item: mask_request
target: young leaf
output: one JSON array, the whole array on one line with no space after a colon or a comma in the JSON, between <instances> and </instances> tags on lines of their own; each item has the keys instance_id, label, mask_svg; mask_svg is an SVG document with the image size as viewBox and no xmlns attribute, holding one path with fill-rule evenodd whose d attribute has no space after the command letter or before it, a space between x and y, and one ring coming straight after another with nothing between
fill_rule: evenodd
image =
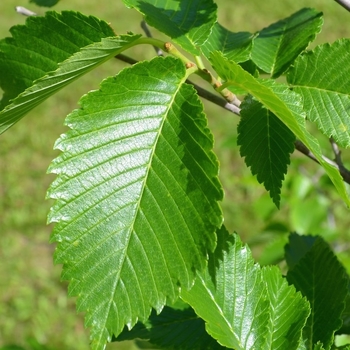
<instances>
[{"instance_id":1,"label":"young leaf","mask_svg":"<svg viewBox=\"0 0 350 350\"><path fill-rule=\"evenodd\" d=\"M137 338L149 340L149 342L163 349L200 350L214 350L227 349L223 347L206 332L204 321L196 315L192 308L188 308L183 310L177 310L166 306L159 315L153 310L149 319L145 324L139 323L130 331L125 328L122 333L118 336L117 341L132 340Z\"/></svg>"},{"instance_id":2,"label":"young leaf","mask_svg":"<svg viewBox=\"0 0 350 350\"><path fill-rule=\"evenodd\" d=\"M334 138L337 143L344 147L350 147L350 67L349 65L350 39L342 39L331 45L327 44L321 45L314 50L301 56L295 61L294 65L288 73L287 78L294 90L303 96L304 109L308 112L307 118L316 123L318 127L326 136Z\"/></svg>"},{"instance_id":3,"label":"young leaf","mask_svg":"<svg viewBox=\"0 0 350 350\"><path fill-rule=\"evenodd\" d=\"M263 279L265 281L270 303L270 318L266 341L264 349L297 349L301 338L302 330L310 313L310 307L307 301L301 294L296 292L295 288L288 285L287 281L282 277L278 267L266 267L262 268Z\"/></svg>"},{"instance_id":4,"label":"young leaf","mask_svg":"<svg viewBox=\"0 0 350 350\"><path fill-rule=\"evenodd\" d=\"M56 222L51 240L58 243L55 258L56 263L64 263L62 278L70 281L69 294L78 296L77 303L78 310L86 311L86 325L91 327L93 349L101 349L106 341L119 334L126 324L130 328L139 320L143 322L149 317L152 307L159 312L165 304L167 296L172 300L177 297L179 283L185 290L192 284L196 271L204 268L208 251L213 250L216 242L215 230L222 223L222 214L217 202L222 199L222 190L218 178L218 162L212 151L213 141L206 124L203 108L193 88L184 83L187 77L185 67L179 59L158 57L149 62L143 62L121 71L116 77L105 79L99 91L92 92L81 99L81 109L74 111L67 119L66 124L72 129L58 140L55 146L64 152L52 162L50 171L59 175L48 192L48 196L57 200L49 216L49 222Z\"/></svg>"},{"instance_id":5,"label":"young leaf","mask_svg":"<svg viewBox=\"0 0 350 350\"><path fill-rule=\"evenodd\" d=\"M317 237L310 249L299 261L293 268L288 271L287 278L309 301L311 306L311 314L308 319L303 332L309 348L314 344L321 342L326 350L330 349L333 342L335 331L341 327L342 323L341 316L345 306L345 301L348 291L348 281L344 267L339 262L327 244L321 237ZM291 240L289 244L289 250L296 250L292 245L296 240ZM306 244L310 241L305 236Z\"/></svg>"},{"instance_id":6,"label":"young leaf","mask_svg":"<svg viewBox=\"0 0 350 350\"><path fill-rule=\"evenodd\" d=\"M238 350L261 349L264 343L269 320L269 306L266 296L266 288L259 270L259 266L255 264L248 247L243 245L238 235L229 235L224 227L217 233L218 243L214 254L210 255L208 270L198 275L194 285L190 291L181 290L181 298L194 308L197 314L207 322L206 328L209 334L218 341L221 345Z\"/></svg>"},{"instance_id":7,"label":"young leaf","mask_svg":"<svg viewBox=\"0 0 350 350\"><path fill-rule=\"evenodd\" d=\"M260 31L258 36L254 40L253 49L251 55L253 61L264 71L271 74L274 78L285 72L295 59L309 44L321 30L323 22L322 13L310 8L304 8L285 19L277 22Z\"/></svg>"},{"instance_id":8,"label":"young leaf","mask_svg":"<svg viewBox=\"0 0 350 350\"><path fill-rule=\"evenodd\" d=\"M287 167L290 162L290 155L294 150L294 146L295 136L279 119L259 102L248 96L241 106L241 119L238 128L238 136L237 143L240 147L240 155L245 158L246 165L251 167L252 174L257 176L258 183L264 183L266 190L270 192L270 196L273 200L276 206L279 207L280 199L280 191L284 177L287 171Z\"/></svg>"},{"instance_id":9,"label":"young leaf","mask_svg":"<svg viewBox=\"0 0 350 350\"><path fill-rule=\"evenodd\" d=\"M50 96L82 75L134 44L140 35L129 35L115 36L108 24L91 17L86 17L80 14L72 12L65 12L60 15L56 13L50 12L43 18L39 17L29 18L26 26L17 26L12 29L13 37L0 41L0 84L5 93L1 102L1 108L5 107L0 113L0 133L5 131L24 116L30 110ZM76 32L82 33L76 36Z\"/></svg>"},{"instance_id":10,"label":"young leaf","mask_svg":"<svg viewBox=\"0 0 350 350\"><path fill-rule=\"evenodd\" d=\"M225 57L238 63L248 61L250 57L250 55L252 48L252 42L254 35L248 32L242 32L234 33L228 30L222 26L216 22L207 41L201 47L203 54L209 59L212 52L216 51L220 51Z\"/></svg>"},{"instance_id":11,"label":"young leaf","mask_svg":"<svg viewBox=\"0 0 350 350\"><path fill-rule=\"evenodd\" d=\"M254 263L250 250L244 246L237 235L231 235L223 228L218 233L218 244L214 254L210 254L208 270L203 273L199 273L192 289L188 291L182 289L181 297L193 307L198 315L205 320L208 333L222 345L238 350L261 349L277 349L279 345L284 349L297 349L302 327L308 315L308 303L293 288L289 287L282 277L277 268L261 270L259 266ZM287 308L288 312L284 313Z\"/></svg>"},{"instance_id":12,"label":"young leaf","mask_svg":"<svg viewBox=\"0 0 350 350\"><path fill-rule=\"evenodd\" d=\"M170 37L185 50L194 55L200 55L200 46L203 45L209 36L212 28L216 21L217 15L217 7L213 0L188 0L184 1L172 0L163 1L151 0L123 0L126 6L135 8L144 15L147 23Z\"/></svg>"},{"instance_id":13,"label":"young leaf","mask_svg":"<svg viewBox=\"0 0 350 350\"><path fill-rule=\"evenodd\" d=\"M238 64L223 57L221 53L216 52L211 55L211 61L217 72L226 82L224 87L231 86L235 86L245 90L253 96L282 121L311 151L315 156L319 162L324 168L346 204L350 206L350 201L343 181L337 169L323 160L321 150L317 140L306 130L305 123L300 95L292 92L283 85L272 82L274 81L257 79L241 68Z\"/></svg>"}]
</instances>

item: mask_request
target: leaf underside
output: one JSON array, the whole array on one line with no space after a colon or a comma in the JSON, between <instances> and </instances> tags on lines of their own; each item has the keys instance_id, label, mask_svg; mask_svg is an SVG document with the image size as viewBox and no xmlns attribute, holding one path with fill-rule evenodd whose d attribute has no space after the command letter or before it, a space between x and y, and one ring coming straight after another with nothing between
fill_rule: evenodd
<instances>
[{"instance_id":1,"label":"leaf underside","mask_svg":"<svg viewBox=\"0 0 350 350\"><path fill-rule=\"evenodd\" d=\"M304 8L295 13L291 16L283 20L279 21L260 31L258 36L254 39L254 43L252 53L252 59L256 65L264 71L271 74L274 79L284 73L293 62L298 55L305 49L321 30L323 22L322 13L310 8Z\"/></svg>"},{"instance_id":2,"label":"leaf underside","mask_svg":"<svg viewBox=\"0 0 350 350\"><path fill-rule=\"evenodd\" d=\"M305 239L304 247L310 247L309 250L302 255L297 263L293 262L293 268L288 271L287 278L288 282L293 284L309 301L311 306L311 314L303 331L304 337L307 343L308 348L316 343L321 342L326 350L330 349L334 339L334 332L340 328L342 323L341 316L345 306L345 301L348 291L348 281L344 267L339 262L326 242L319 236L315 239L312 245L309 236L301 236L299 240L294 239L290 240L288 247L288 251L292 251L298 249L294 245L300 246L300 240Z\"/></svg>"},{"instance_id":3,"label":"leaf underside","mask_svg":"<svg viewBox=\"0 0 350 350\"><path fill-rule=\"evenodd\" d=\"M51 241L58 242L55 258L56 263L64 263L62 278L70 281L69 291L71 295L78 295L77 310L86 311L86 325L91 327L93 349L101 349L105 342L121 332L124 326L132 327L138 319L145 322L153 306L159 313L167 298L176 299L179 285L187 289L193 281L196 270L202 270L205 265L207 253L214 249L216 240L215 230L222 222L221 210L217 203L222 197L222 190L218 178L218 163L212 151L213 141L206 124L203 108L193 88L185 83L186 78L185 69L181 61L170 57L159 57L149 62L143 62L120 72L116 77L106 79L99 90L91 93L81 99L81 108L68 116L66 123L72 129L58 140L56 147L64 152L51 164L50 171L59 175L48 192L48 196L57 200L49 216L49 222L56 222Z\"/></svg>"},{"instance_id":4,"label":"leaf underside","mask_svg":"<svg viewBox=\"0 0 350 350\"><path fill-rule=\"evenodd\" d=\"M294 146L295 136L279 119L259 102L248 96L241 106L241 119L238 128L238 136L237 143L240 147L240 155L245 158L246 165L251 167L252 174L257 176L258 183L263 183L270 196L277 207L279 207L282 182L287 171L287 167L290 162L290 155L294 150Z\"/></svg>"},{"instance_id":5,"label":"leaf underside","mask_svg":"<svg viewBox=\"0 0 350 350\"><path fill-rule=\"evenodd\" d=\"M301 331L309 312L308 302L293 288L288 285L277 268L261 269L253 260L250 250L244 246L237 235L231 235L223 228L218 233L218 243L215 253L210 254L208 269L203 273L199 273L194 285L189 291L181 290L181 298L191 305L199 316L205 320L208 333L222 345L238 350L261 349L271 349L278 348L277 345L284 349L296 349L301 335Z\"/></svg>"},{"instance_id":6,"label":"leaf underside","mask_svg":"<svg viewBox=\"0 0 350 350\"><path fill-rule=\"evenodd\" d=\"M185 1L171 0L160 2L156 0L122 0L126 5L135 8L144 15L147 23L170 37L186 51L194 55L200 55L200 46L204 44L211 32L212 27L216 22L217 14L217 7L213 0L187 0Z\"/></svg>"},{"instance_id":7,"label":"leaf underside","mask_svg":"<svg viewBox=\"0 0 350 350\"><path fill-rule=\"evenodd\" d=\"M16 26L11 29L12 37L0 41L0 85L4 92L0 105L0 133L5 131L32 109L57 91L133 44L141 36L132 35L115 36L113 31L108 24L93 17L87 17L78 13L67 11L60 14L53 12L48 12L45 17L29 17L25 25Z\"/></svg>"},{"instance_id":8,"label":"leaf underside","mask_svg":"<svg viewBox=\"0 0 350 350\"><path fill-rule=\"evenodd\" d=\"M350 39L341 39L332 44L319 45L316 49L301 56L296 60L293 67L289 72L287 76L288 83L294 88L292 89L303 96L304 109L308 112L307 118L316 123L316 124L321 131L328 137L333 137L338 144L344 147L350 147L350 68L348 64L350 57Z\"/></svg>"}]
</instances>

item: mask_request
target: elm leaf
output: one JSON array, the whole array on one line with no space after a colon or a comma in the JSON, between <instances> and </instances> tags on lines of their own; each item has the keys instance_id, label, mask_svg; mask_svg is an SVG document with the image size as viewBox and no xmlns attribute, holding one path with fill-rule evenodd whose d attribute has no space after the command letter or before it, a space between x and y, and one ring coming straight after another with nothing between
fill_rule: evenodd
<instances>
[{"instance_id":1,"label":"elm leaf","mask_svg":"<svg viewBox=\"0 0 350 350\"><path fill-rule=\"evenodd\" d=\"M143 322L149 317L152 307L159 313L168 298L174 301L179 295L179 285L185 289L192 285L196 270L203 270L206 264L208 252L213 251L216 244L216 229L222 225L222 214L218 203L222 198L222 191L218 178L218 162L212 151L213 140L208 128L202 105L193 87L185 83L187 76L183 63L179 59L157 57L149 62L145 61L123 70L115 77L108 78L102 82L100 89L84 96L81 101L81 107L67 117L66 124L72 129L57 140L56 147L62 151L61 155L52 162L49 171L58 175L48 191L48 197L57 199L49 215L49 222L56 222L51 240L58 243L54 262L63 264L62 278L70 281L69 294L77 296L77 310L86 312L86 326L91 327L92 349L102 349L104 345L113 335L117 336L126 325L130 328L139 320Z\"/></svg>"}]
</instances>

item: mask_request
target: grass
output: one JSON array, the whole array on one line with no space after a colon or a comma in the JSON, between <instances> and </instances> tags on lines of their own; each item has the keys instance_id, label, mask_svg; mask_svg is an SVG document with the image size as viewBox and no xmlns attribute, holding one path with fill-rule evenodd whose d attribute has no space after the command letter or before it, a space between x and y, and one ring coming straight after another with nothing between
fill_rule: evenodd
<instances>
[{"instance_id":1,"label":"grass","mask_svg":"<svg viewBox=\"0 0 350 350\"><path fill-rule=\"evenodd\" d=\"M67 283L60 283L61 266L54 266L52 260L54 246L47 244L52 227L45 225L47 213L52 202L45 200L46 190L53 179L53 175L46 175L46 169L57 153L53 148L54 141L67 129L63 126L64 118L75 107L80 97L89 90L98 88L99 81L108 75L115 74L125 65L112 60L53 97L34 110L21 121L1 136L0 153L0 274L0 347L10 343L20 345L27 349L40 349L40 344L50 349L89 349L88 331L83 328L83 316L75 312L74 300L66 296ZM280 249L286 232L295 228L304 229L306 233L323 233L330 241L340 235L345 245L349 237L344 233L349 224L348 214L335 196L328 199L328 194L313 193L314 186L320 192L318 166L303 161L296 155L283 191L283 208L279 213L274 209L263 189L248 172L235 146L237 118L205 102L209 117L209 123L216 139L216 150L222 166L221 177L226 193L226 198L223 206L227 228L238 231L246 241L250 241L258 256L261 242L271 241L271 252L276 248ZM219 8L219 19L234 31L255 31L302 8L306 2L298 0L251 2L248 7L246 0L226 1L217 1ZM123 33L127 31L140 32L139 26L140 16L135 11L125 9L121 2L98 2L94 0L74 0L68 2L62 1L54 10L71 9L94 15L109 21L117 33ZM317 43L332 41L340 37L350 37L349 14L333 1L328 0L307 3L324 12L325 22L323 31L317 39ZM8 29L14 25L24 23L25 18L15 13L13 9L18 4L18 0L3 0L0 4L1 21L0 26L0 37L9 36ZM153 55L153 50L142 47L133 51L133 56L149 58ZM133 349L133 344L108 344L108 349ZM33 10L43 14L43 9L28 5ZM343 262L348 263L342 247ZM301 176L299 171L303 171L310 176ZM312 215L305 215L306 210L311 210ZM319 213L315 211L315 205L320 208ZM284 207L287 200L292 204Z\"/></svg>"}]
</instances>

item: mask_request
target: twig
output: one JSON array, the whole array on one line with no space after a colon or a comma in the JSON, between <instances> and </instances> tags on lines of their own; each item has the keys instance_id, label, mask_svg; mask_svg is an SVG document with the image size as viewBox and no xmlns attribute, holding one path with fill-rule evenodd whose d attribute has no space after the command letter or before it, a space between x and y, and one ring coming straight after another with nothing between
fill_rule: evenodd
<instances>
[{"instance_id":1,"label":"twig","mask_svg":"<svg viewBox=\"0 0 350 350\"><path fill-rule=\"evenodd\" d=\"M151 38L152 36L152 35L148 27L146 22L144 21L146 20L142 20L141 23L141 27L144 31L147 37ZM155 46L153 46L156 52L157 56L163 56L163 51L159 48Z\"/></svg>"},{"instance_id":2,"label":"twig","mask_svg":"<svg viewBox=\"0 0 350 350\"><path fill-rule=\"evenodd\" d=\"M350 11L350 0L334 0L344 8L349 11Z\"/></svg>"},{"instance_id":3,"label":"twig","mask_svg":"<svg viewBox=\"0 0 350 350\"><path fill-rule=\"evenodd\" d=\"M212 93L197 85L188 80L186 82L192 85L197 90L198 95L211 102L239 116L240 116L240 108L233 103L229 103L221 97ZM350 184L350 170L346 169L340 159L340 162L331 160L325 156L322 156L323 160L337 169L345 182ZM310 159L319 164L319 162L312 152L299 140L296 140L294 144L296 149ZM132 64L137 63L137 61L124 55L117 55L116 58L128 63ZM338 153L340 158L340 152L338 148Z\"/></svg>"},{"instance_id":4,"label":"twig","mask_svg":"<svg viewBox=\"0 0 350 350\"><path fill-rule=\"evenodd\" d=\"M29 10L24 7L20 6L16 6L15 8L16 12L25 16L34 16L38 15L36 13Z\"/></svg>"},{"instance_id":5,"label":"twig","mask_svg":"<svg viewBox=\"0 0 350 350\"><path fill-rule=\"evenodd\" d=\"M131 65L133 65L137 63L138 63L138 61L128 56L121 54L119 54L115 56L115 58L120 60Z\"/></svg>"}]
</instances>

